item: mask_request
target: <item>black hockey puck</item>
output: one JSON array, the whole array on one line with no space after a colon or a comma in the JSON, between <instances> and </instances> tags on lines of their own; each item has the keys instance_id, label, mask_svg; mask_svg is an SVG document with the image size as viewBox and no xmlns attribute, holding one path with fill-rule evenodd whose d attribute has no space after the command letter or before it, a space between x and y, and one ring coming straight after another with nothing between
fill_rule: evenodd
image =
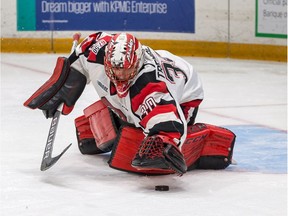
<instances>
[{"instance_id":1,"label":"black hockey puck","mask_svg":"<svg viewBox=\"0 0 288 216\"><path fill-rule=\"evenodd\" d=\"M169 186L167 185L156 185L155 188L156 191L169 191Z\"/></svg>"}]
</instances>

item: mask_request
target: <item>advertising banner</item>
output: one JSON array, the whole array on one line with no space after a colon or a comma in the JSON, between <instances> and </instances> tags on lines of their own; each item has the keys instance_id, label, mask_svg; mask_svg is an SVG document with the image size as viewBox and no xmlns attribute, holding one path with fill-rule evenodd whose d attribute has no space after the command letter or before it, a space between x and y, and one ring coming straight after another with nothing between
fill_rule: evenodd
<instances>
[{"instance_id":1,"label":"advertising banner","mask_svg":"<svg viewBox=\"0 0 288 216\"><path fill-rule=\"evenodd\" d=\"M256 36L261 37L287 38L287 0L256 0Z\"/></svg>"},{"instance_id":2,"label":"advertising banner","mask_svg":"<svg viewBox=\"0 0 288 216\"><path fill-rule=\"evenodd\" d=\"M17 0L17 23L19 31L31 30L52 31L56 30L60 31L65 30L89 30L130 31L175 32L186 32L195 33L195 4L194 0L183 0L179 1L171 0L144 0L138 1L128 0L124 1L110 0L35 0Z\"/></svg>"}]
</instances>

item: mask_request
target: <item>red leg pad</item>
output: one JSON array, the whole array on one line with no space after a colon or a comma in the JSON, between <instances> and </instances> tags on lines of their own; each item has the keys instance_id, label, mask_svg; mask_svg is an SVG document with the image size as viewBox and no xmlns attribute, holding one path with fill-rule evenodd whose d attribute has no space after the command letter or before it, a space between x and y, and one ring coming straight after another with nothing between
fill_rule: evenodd
<instances>
[{"instance_id":1,"label":"red leg pad","mask_svg":"<svg viewBox=\"0 0 288 216\"><path fill-rule=\"evenodd\" d=\"M209 137L205 140L205 144L203 149L201 153L201 156L216 156L214 155L228 157L228 156L232 151L233 146L231 146L235 138L235 134L233 133L229 130L224 128L206 124L207 127L210 131Z\"/></svg>"},{"instance_id":2,"label":"red leg pad","mask_svg":"<svg viewBox=\"0 0 288 216\"><path fill-rule=\"evenodd\" d=\"M145 174L169 174L174 172L170 170L139 170L131 166L131 163L135 156L138 150L140 145L144 138L144 135L141 129L126 126L121 129L114 147L111 154L111 157L108 163L109 163L110 167L120 170L124 171L140 173Z\"/></svg>"},{"instance_id":3,"label":"red leg pad","mask_svg":"<svg viewBox=\"0 0 288 216\"><path fill-rule=\"evenodd\" d=\"M106 152L111 150L115 139L116 139L117 134L117 130L111 112L103 103L101 100L94 103L85 109L84 108L84 113L85 117L89 119L90 127L94 137L95 138L97 147L102 150Z\"/></svg>"},{"instance_id":4,"label":"red leg pad","mask_svg":"<svg viewBox=\"0 0 288 216\"><path fill-rule=\"evenodd\" d=\"M81 153L84 154L90 154L88 155L97 154L105 153L97 147L93 134L90 128L90 124L88 119L83 115L75 119L76 134L78 143L78 147Z\"/></svg>"},{"instance_id":5,"label":"red leg pad","mask_svg":"<svg viewBox=\"0 0 288 216\"><path fill-rule=\"evenodd\" d=\"M232 158L234 145L236 137L236 135L231 131L227 129L207 124L206 126L210 129L210 134L206 141L200 157L198 162L197 163L197 168L202 169L224 169L229 166L232 162Z\"/></svg>"},{"instance_id":6,"label":"red leg pad","mask_svg":"<svg viewBox=\"0 0 288 216\"><path fill-rule=\"evenodd\" d=\"M83 115L84 116L81 116L75 119L75 125L78 133L76 134L79 136L80 140L92 138L94 139L93 133L92 132L90 128L89 120Z\"/></svg>"},{"instance_id":7,"label":"red leg pad","mask_svg":"<svg viewBox=\"0 0 288 216\"><path fill-rule=\"evenodd\" d=\"M197 161L200 157L205 144L205 140L206 140L210 133L210 130L205 124L201 123L197 123L187 128L187 137L183 145L182 144L181 152L183 153L186 163L187 167L188 167Z\"/></svg>"},{"instance_id":8,"label":"red leg pad","mask_svg":"<svg viewBox=\"0 0 288 216\"><path fill-rule=\"evenodd\" d=\"M201 123L196 124L188 127L187 137L185 141L182 146L181 151L184 156L188 170L196 167L204 169L223 169L227 167L231 163L233 150L235 139L235 134L229 130L224 128L207 124Z\"/></svg>"}]
</instances>

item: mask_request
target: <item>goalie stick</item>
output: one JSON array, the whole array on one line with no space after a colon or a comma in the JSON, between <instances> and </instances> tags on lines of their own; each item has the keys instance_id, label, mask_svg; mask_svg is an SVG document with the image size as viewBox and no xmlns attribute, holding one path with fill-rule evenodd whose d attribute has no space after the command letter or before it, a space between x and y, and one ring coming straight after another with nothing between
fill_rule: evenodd
<instances>
[{"instance_id":1,"label":"goalie stick","mask_svg":"<svg viewBox=\"0 0 288 216\"><path fill-rule=\"evenodd\" d=\"M58 156L54 157L52 157L52 154L54 142L58 125L61 113L61 111L63 104L59 106L52 119L48 135L42 160L40 170L43 171L47 170L48 169L54 165L60 158L69 148L72 144L71 142ZM81 34L79 33L75 33L73 36L73 44L71 50L71 52L73 52L78 44Z\"/></svg>"},{"instance_id":2,"label":"goalie stick","mask_svg":"<svg viewBox=\"0 0 288 216\"><path fill-rule=\"evenodd\" d=\"M61 110L60 112L58 108L52 119L51 124L49 131L48 137L46 143L45 149L42 160L40 170L43 171L47 170L48 169L56 163L60 158L68 149L72 144L72 143L69 144L62 152L62 153L55 157L52 157L52 154L54 142L58 125L58 123L60 118Z\"/></svg>"}]
</instances>

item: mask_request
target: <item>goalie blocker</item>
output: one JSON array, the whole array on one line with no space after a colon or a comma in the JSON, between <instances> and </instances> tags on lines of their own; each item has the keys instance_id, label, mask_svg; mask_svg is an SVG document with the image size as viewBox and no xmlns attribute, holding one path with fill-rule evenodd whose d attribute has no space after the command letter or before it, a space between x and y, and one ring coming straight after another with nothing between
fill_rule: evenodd
<instances>
[{"instance_id":1,"label":"goalie blocker","mask_svg":"<svg viewBox=\"0 0 288 216\"><path fill-rule=\"evenodd\" d=\"M135 164L135 156L139 153L139 149L145 140L145 137L141 129L125 124L120 125L119 120L100 100L84 110L84 115L79 117L75 121L79 149L82 154L99 154L111 151L111 156L108 162L109 166L119 170L137 173L148 174L171 174L176 172L181 175L186 171L186 165L188 171L194 169L224 169L231 164L235 139L236 137L234 133L227 129L203 123L197 123L188 127L188 132L187 137L182 146L180 154L174 150L173 154L177 153L176 157L176 162L180 162L180 171L163 166L160 169L150 168L139 169ZM181 166L181 152L183 156L185 165Z\"/></svg>"},{"instance_id":2,"label":"goalie blocker","mask_svg":"<svg viewBox=\"0 0 288 216\"><path fill-rule=\"evenodd\" d=\"M68 59L64 57L58 57L52 76L27 100L24 102L24 106L33 109L38 109L42 110L46 118L52 118L54 114L60 105L63 104L63 107L61 111L62 114L67 115L72 111L76 102L81 95L85 87L87 80L85 76L76 70L70 67L70 63Z\"/></svg>"}]
</instances>

